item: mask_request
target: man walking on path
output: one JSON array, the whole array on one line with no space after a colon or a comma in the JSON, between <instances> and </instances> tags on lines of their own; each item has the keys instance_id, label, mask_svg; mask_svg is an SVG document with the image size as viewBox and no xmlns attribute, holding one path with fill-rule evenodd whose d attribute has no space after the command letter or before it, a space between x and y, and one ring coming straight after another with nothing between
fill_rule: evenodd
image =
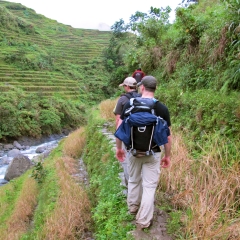
<instances>
[{"instance_id":1,"label":"man walking on path","mask_svg":"<svg viewBox=\"0 0 240 240\"><path fill-rule=\"evenodd\" d=\"M137 93L137 84L136 80L132 77L127 77L122 84L118 85L121 87L123 86L124 89L126 93L121 96L118 101L114 109L113 113L115 114L116 128L118 127L118 123L124 107L124 105L130 100L128 99L133 98L141 95ZM129 177L127 165L127 159L124 160L126 161L122 161L122 168L123 166L125 181L127 187L128 184L128 179ZM124 152L125 150L126 152L124 145L122 147Z\"/></svg>"},{"instance_id":2,"label":"man walking on path","mask_svg":"<svg viewBox=\"0 0 240 240\"><path fill-rule=\"evenodd\" d=\"M122 94L117 103L115 108L114 109L113 113L115 114L116 124L116 128L118 125L118 121L119 123L120 116L122 113L124 105L128 102L130 98L133 98L141 95L137 93L137 84L136 80L132 77L127 77L124 81L124 82L119 85L120 87L123 86L125 93L126 94Z\"/></svg>"},{"instance_id":3,"label":"man walking on path","mask_svg":"<svg viewBox=\"0 0 240 240\"><path fill-rule=\"evenodd\" d=\"M168 137L168 143L164 144L165 155L161 160L160 147L157 148L152 155L143 155L139 157L133 155L132 152L128 152L127 158L128 158L129 181L128 184L128 194L127 201L129 212L132 214L136 214L136 220L137 228L143 229L151 226L153 218L155 193L160 175L160 166L166 168L170 166L171 140L171 134ZM156 88L157 83L156 79L152 76L145 76L142 80L138 85L142 94L142 98L148 98L153 99ZM165 105L160 102L156 102L155 111L156 116L160 116L168 123L168 127L172 126L171 125L170 117L168 109ZM116 158L121 162L125 160L125 152L122 148L122 142L116 137ZM130 101L124 107L123 112L120 117L118 124L119 127L124 117L124 111L130 107Z\"/></svg>"},{"instance_id":4,"label":"man walking on path","mask_svg":"<svg viewBox=\"0 0 240 240\"><path fill-rule=\"evenodd\" d=\"M139 83L145 75L145 73L140 69L142 68L138 68L137 71L136 69L132 75L132 77L136 79L137 83Z\"/></svg>"}]
</instances>

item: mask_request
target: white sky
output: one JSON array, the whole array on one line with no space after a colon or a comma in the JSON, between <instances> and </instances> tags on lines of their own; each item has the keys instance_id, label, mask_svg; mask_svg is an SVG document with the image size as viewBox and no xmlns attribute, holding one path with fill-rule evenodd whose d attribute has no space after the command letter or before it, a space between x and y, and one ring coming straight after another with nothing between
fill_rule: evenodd
<instances>
[{"instance_id":1,"label":"white sky","mask_svg":"<svg viewBox=\"0 0 240 240\"><path fill-rule=\"evenodd\" d=\"M171 14L171 18L173 21L175 14L175 9L182 0L170 0L166 1L160 0L120 0L116 1L112 0L12 0L7 0L10 2L15 2L20 3L25 6L33 9L38 13L55 20L66 25L70 25L75 28L81 28L96 29L109 30L114 23L122 18L125 22L125 23L129 22L129 17L137 11L148 13L151 6L158 8L163 7L170 6L172 10Z\"/></svg>"}]
</instances>

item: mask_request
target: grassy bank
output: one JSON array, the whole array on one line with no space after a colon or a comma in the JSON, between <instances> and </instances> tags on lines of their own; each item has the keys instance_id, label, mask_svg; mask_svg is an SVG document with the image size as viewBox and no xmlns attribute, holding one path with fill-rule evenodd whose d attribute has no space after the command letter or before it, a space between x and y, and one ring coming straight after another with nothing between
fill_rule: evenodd
<instances>
[{"instance_id":1,"label":"grassy bank","mask_svg":"<svg viewBox=\"0 0 240 240\"><path fill-rule=\"evenodd\" d=\"M68 138L61 142L57 148L53 150L49 157L42 162L37 163L34 168L28 171L20 177L11 181L6 185L1 187L0 192L1 199L0 200L1 209L0 216L0 234L3 239L57 239L81 239L91 227L90 203L84 185L75 180L74 176L78 171L78 163L77 158L79 158L83 150L85 142L84 128L81 128L72 133Z\"/></svg>"},{"instance_id":2,"label":"grassy bank","mask_svg":"<svg viewBox=\"0 0 240 240\"><path fill-rule=\"evenodd\" d=\"M0 235L6 237L3 239L80 239L90 233L94 235L95 239L128 239L132 238L127 233L135 228L132 223L133 217L127 213L126 197L123 193L123 188L120 184L119 174L122 170L115 156L114 144L101 130L106 129L110 132L114 133L114 116L112 111L117 99L111 100L110 99L102 102L89 112L87 127L79 129L60 142L59 146L51 153L49 157L34 168L15 180L0 188ZM156 196L156 206L169 214L167 231L176 239L236 239L240 238L239 205L239 161L231 162L232 156L229 152L224 138L217 138L207 134L205 143L199 141L199 147L203 150L197 155L187 148L192 140L179 131L177 125L173 124L172 134L173 138L172 161L170 169L162 169ZM78 160L81 155L87 167L89 179L89 186L87 187L76 178L78 171ZM239 154L233 157L239 159ZM203 145L208 143L208 148Z\"/></svg>"}]
</instances>

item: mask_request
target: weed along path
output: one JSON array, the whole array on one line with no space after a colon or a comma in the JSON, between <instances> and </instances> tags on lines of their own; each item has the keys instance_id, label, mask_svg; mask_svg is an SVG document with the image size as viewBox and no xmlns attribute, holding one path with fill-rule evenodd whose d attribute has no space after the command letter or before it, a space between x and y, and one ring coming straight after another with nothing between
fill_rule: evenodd
<instances>
[{"instance_id":1,"label":"weed along path","mask_svg":"<svg viewBox=\"0 0 240 240\"><path fill-rule=\"evenodd\" d=\"M152 226L148 229L144 230L145 231L136 229L128 233L131 235L137 240L172 240L171 235L170 237L167 233L167 220L168 216L167 213L155 207L154 214L153 222ZM113 145L112 152L113 150L115 154L116 147L115 142L115 136L105 128L103 130L102 128L102 133L106 136ZM127 191L124 178L124 174L123 172L118 176L120 176L122 184L125 188L126 189L122 191L126 196L127 192ZM134 226L135 222L135 221L131 222Z\"/></svg>"}]
</instances>

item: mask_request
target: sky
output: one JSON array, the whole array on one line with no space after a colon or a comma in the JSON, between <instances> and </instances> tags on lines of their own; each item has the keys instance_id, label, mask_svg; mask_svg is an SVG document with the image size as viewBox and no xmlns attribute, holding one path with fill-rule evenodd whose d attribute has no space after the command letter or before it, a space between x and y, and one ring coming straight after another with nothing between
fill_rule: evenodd
<instances>
[{"instance_id":1,"label":"sky","mask_svg":"<svg viewBox=\"0 0 240 240\"><path fill-rule=\"evenodd\" d=\"M160 0L120 0L116 1L112 0L65 0L64 1L58 0L8 0L9 2L13 2L20 3L26 7L34 9L36 12L66 25L70 25L75 28L97 29L102 30L110 30L110 28L114 23L122 18L127 24L131 15L135 14L136 11L147 13L149 12L151 6L158 8L169 6L171 7L172 11L169 18L173 21L175 14L175 10L178 5L183 0L170 0L166 1Z\"/></svg>"}]
</instances>

